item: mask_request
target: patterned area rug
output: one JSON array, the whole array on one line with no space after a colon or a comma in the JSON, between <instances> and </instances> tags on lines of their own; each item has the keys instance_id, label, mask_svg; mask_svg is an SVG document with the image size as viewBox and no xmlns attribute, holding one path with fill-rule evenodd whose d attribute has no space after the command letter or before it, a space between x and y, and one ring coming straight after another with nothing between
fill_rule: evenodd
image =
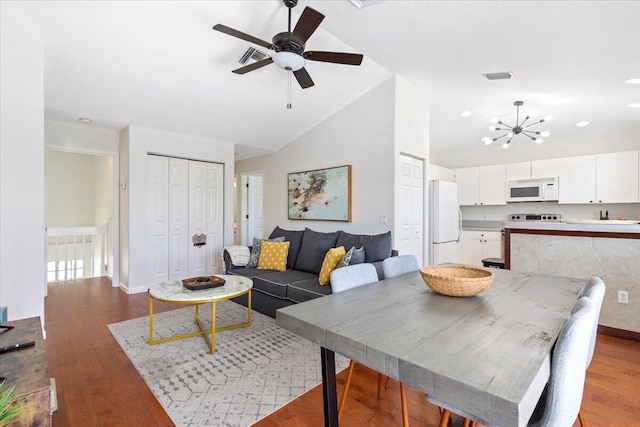
<instances>
[{"instance_id":1,"label":"patterned area rug","mask_svg":"<svg viewBox=\"0 0 640 427\"><path fill-rule=\"evenodd\" d=\"M320 347L275 325L275 320L254 311L252 326L216 333L216 354L209 354L203 337L199 336L152 346L148 346L149 322L148 316L108 325L109 329L176 426L249 426L317 385L321 382ZM194 307L188 307L154 315L154 338L158 338L182 334L198 330L194 317ZM246 322L247 308L230 301L217 303L217 327ZM200 314L205 326L210 324L211 309L202 305ZM348 359L336 354L337 371L348 367Z\"/></svg>"}]
</instances>

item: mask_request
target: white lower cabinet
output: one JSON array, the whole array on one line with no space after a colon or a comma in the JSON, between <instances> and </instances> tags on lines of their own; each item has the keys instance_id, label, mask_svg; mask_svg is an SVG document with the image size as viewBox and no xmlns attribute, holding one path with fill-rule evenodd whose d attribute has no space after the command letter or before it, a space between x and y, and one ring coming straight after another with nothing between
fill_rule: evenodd
<instances>
[{"instance_id":1,"label":"white lower cabinet","mask_svg":"<svg viewBox=\"0 0 640 427\"><path fill-rule=\"evenodd\" d=\"M474 266L482 266L482 259L489 258L502 258L502 236L501 232L495 232L467 230L462 230L459 248L459 263Z\"/></svg>"}]
</instances>

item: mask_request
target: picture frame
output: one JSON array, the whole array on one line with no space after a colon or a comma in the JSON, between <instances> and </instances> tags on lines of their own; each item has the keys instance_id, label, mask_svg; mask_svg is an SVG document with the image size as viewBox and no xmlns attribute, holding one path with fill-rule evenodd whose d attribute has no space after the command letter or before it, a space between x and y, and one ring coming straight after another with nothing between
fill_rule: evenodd
<instances>
[{"instance_id":1,"label":"picture frame","mask_svg":"<svg viewBox=\"0 0 640 427\"><path fill-rule=\"evenodd\" d=\"M352 218L352 181L351 176L352 168L351 165L288 173L288 220L315 220L351 222Z\"/></svg>"}]
</instances>

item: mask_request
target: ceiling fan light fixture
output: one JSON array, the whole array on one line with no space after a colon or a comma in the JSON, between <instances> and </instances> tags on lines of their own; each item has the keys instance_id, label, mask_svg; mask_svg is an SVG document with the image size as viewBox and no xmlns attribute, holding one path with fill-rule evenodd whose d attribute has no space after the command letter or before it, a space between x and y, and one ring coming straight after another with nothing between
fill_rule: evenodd
<instances>
[{"instance_id":1,"label":"ceiling fan light fixture","mask_svg":"<svg viewBox=\"0 0 640 427\"><path fill-rule=\"evenodd\" d=\"M279 67L288 71L297 71L301 69L305 66L305 60L302 56L292 52L284 51L274 53L273 60Z\"/></svg>"}]
</instances>

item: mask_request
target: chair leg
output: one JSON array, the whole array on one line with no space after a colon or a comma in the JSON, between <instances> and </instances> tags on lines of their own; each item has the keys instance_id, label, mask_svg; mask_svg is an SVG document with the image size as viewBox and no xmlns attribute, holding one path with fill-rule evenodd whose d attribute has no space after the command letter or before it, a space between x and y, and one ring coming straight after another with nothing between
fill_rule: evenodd
<instances>
[{"instance_id":1,"label":"chair leg","mask_svg":"<svg viewBox=\"0 0 640 427\"><path fill-rule=\"evenodd\" d=\"M401 401L402 411L403 423L403 427L409 427L409 418L408 414L407 397L406 385L404 383L400 383Z\"/></svg>"},{"instance_id":2,"label":"chair leg","mask_svg":"<svg viewBox=\"0 0 640 427\"><path fill-rule=\"evenodd\" d=\"M582 411L582 409L580 409L578 415L578 417L580 424L581 427L587 427L587 425L586 420Z\"/></svg>"},{"instance_id":3,"label":"chair leg","mask_svg":"<svg viewBox=\"0 0 640 427\"><path fill-rule=\"evenodd\" d=\"M466 418L464 418L463 423L463 427L470 427L470 420Z\"/></svg>"},{"instance_id":4,"label":"chair leg","mask_svg":"<svg viewBox=\"0 0 640 427\"><path fill-rule=\"evenodd\" d=\"M340 419L342 413L345 406L346 401L349 388L352 377L353 372L355 365L355 361L351 360L348 368L348 372L347 377L342 395L339 405L338 414L338 419Z\"/></svg>"},{"instance_id":5,"label":"chair leg","mask_svg":"<svg viewBox=\"0 0 640 427\"><path fill-rule=\"evenodd\" d=\"M439 427L447 427L448 425L449 420L450 416L450 411L446 409L443 409L440 422Z\"/></svg>"},{"instance_id":6,"label":"chair leg","mask_svg":"<svg viewBox=\"0 0 640 427\"><path fill-rule=\"evenodd\" d=\"M387 389L389 385L389 379L390 379L387 375L386 380L384 386L385 389Z\"/></svg>"},{"instance_id":7,"label":"chair leg","mask_svg":"<svg viewBox=\"0 0 640 427\"><path fill-rule=\"evenodd\" d=\"M387 378L388 381L388 377L385 376L379 373L378 374L378 386L377 395L378 401L381 397L381 395L383 386L384 378Z\"/></svg>"}]
</instances>

